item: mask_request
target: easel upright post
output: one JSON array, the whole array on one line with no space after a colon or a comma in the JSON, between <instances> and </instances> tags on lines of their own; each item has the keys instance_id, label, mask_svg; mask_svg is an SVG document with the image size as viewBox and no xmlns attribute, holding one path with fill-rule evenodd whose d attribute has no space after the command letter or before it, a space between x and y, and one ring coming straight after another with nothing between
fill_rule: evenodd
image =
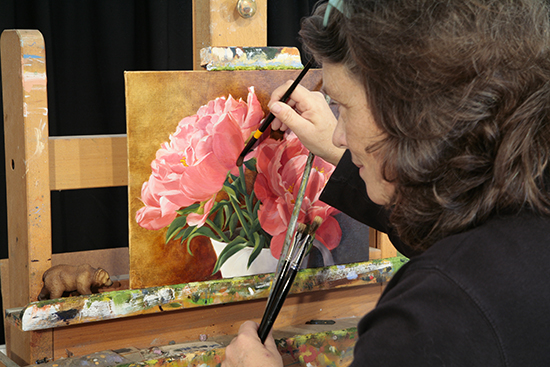
<instances>
[{"instance_id":1,"label":"easel upright post","mask_svg":"<svg viewBox=\"0 0 550 367\"><path fill-rule=\"evenodd\" d=\"M41 276L51 265L51 225L50 208L48 130L48 114L44 39L39 31L9 30L2 33L1 43L4 119L4 131L6 158L7 201L9 254L8 271L2 271L3 275L8 274L7 289L2 289L5 308L21 307L36 300L41 288ZM6 339L10 358L20 365L34 363L38 360L51 359L53 355L51 330L36 332L23 332L11 325L5 325Z\"/></svg>"}]
</instances>

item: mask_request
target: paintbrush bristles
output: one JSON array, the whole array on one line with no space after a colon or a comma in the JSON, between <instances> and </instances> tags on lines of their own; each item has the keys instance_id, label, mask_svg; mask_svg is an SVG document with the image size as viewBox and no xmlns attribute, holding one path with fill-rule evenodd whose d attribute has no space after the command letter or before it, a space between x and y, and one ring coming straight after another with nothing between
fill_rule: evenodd
<instances>
[{"instance_id":1,"label":"paintbrush bristles","mask_svg":"<svg viewBox=\"0 0 550 367\"><path fill-rule=\"evenodd\" d=\"M307 225L303 223L298 223L297 226L296 232L302 235L306 235L308 232L308 225Z\"/></svg>"},{"instance_id":2,"label":"paintbrush bristles","mask_svg":"<svg viewBox=\"0 0 550 367\"><path fill-rule=\"evenodd\" d=\"M244 156L239 156L236 162L236 164L238 167L242 166L242 165L244 161Z\"/></svg>"},{"instance_id":3,"label":"paintbrush bristles","mask_svg":"<svg viewBox=\"0 0 550 367\"><path fill-rule=\"evenodd\" d=\"M318 216L316 216L311 224L310 223L309 230L309 235L314 235L316 231L320 226L322 223L322 218Z\"/></svg>"}]
</instances>

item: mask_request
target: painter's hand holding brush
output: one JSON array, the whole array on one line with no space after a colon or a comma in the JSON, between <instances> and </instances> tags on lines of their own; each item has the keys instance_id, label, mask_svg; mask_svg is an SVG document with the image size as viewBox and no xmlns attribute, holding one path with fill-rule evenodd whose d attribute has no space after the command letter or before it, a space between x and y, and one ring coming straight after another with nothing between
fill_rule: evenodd
<instances>
[{"instance_id":1,"label":"painter's hand holding brush","mask_svg":"<svg viewBox=\"0 0 550 367\"><path fill-rule=\"evenodd\" d=\"M262 344L258 335L258 323L251 321L246 321L240 326L238 334L227 347L225 353L225 359L222 363L222 367L235 367L239 366L254 367L279 367L284 365L280 354L277 349L275 342L271 334L269 335L264 344Z\"/></svg>"},{"instance_id":2,"label":"painter's hand holding brush","mask_svg":"<svg viewBox=\"0 0 550 367\"><path fill-rule=\"evenodd\" d=\"M291 80L275 89L268 105L275 118L270 126L275 130L279 129L284 131L289 128L296 134L304 146L314 154L333 164L337 164L345 150L332 145L332 137L337 121L328 104L323 94L319 92L313 92L302 86L297 86L287 103L280 102L279 100L282 95L288 88L291 82Z\"/></svg>"},{"instance_id":3,"label":"painter's hand holding brush","mask_svg":"<svg viewBox=\"0 0 550 367\"><path fill-rule=\"evenodd\" d=\"M294 279L303 259L313 240L315 232L322 223L321 217L316 217L310 225L300 224L298 226L282 270L278 275L274 283L274 294L270 298L260 325L252 321L247 321L241 325L238 335L226 349L226 355L222 367L246 366L250 367L259 366L266 367L283 365L282 360L271 333L271 329L293 283Z\"/></svg>"}]
</instances>

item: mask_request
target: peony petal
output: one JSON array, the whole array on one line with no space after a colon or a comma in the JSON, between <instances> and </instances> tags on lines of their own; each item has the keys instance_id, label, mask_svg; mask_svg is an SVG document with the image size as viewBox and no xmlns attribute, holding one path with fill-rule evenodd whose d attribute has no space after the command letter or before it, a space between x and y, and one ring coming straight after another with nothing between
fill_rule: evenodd
<instances>
[{"instance_id":1,"label":"peony petal","mask_svg":"<svg viewBox=\"0 0 550 367\"><path fill-rule=\"evenodd\" d=\"M288 225L288 220L285 220L287 216L281 217L279 209L280 203L278 203L278 200L268 200L263 202L258 212L258 218L260 222L261 227L268 233L273 236L278 234L282 232L286 232Z\"/></svg>"},{"instance_id":2,"label":"peony petal","mask_svg":"<svg viewBox=\"0 0 550 367\"><path fill-rule=\"evenodd\" d=\"M144 228L150 230L158 230L163 228L167 226L174 220L176 216L176 212L162 217L160 208L147 206L138 210L136 214L136 220L139 225Z\"/></svg>"},{"instance_id":3,"label":"peony petal","mask_svg":"<svg viewBox=\"0 0 550 367\"><path fill-rule=\"evenodd\" d=\"M244 145L244 141L242 137L240 127L230 119L228 117L216 125L212 134L212 151L220 163L225 169L226 171L233 169L236 165L236 161Z\"/></svg>"},{"instance_id":4,"label":"peony petal","mask_svg":"<svg viewBox=\"0 0 550 367\"><path fill-rule=\"evenodd\" d=\"M316 233L316 238L326 247L330 250L332 250L338 246L341 240L342 234L341 228L338 222L333 216L328 216L330 217L325 218L322 224L319 228Z\"/></svg>"},{"instance_id":5,"label":"peony petal","mask_svg":"<svg viewBox=\"0 0 550 367\"><path fill-rule=\"evenodd\" d=\"M227 170L222 166L213 153L210 153L195 165L188 167L181 176L180 186L179 187L183 194L192 199L199 202L207 200L215 193L221 189L227 175Z\"/></svg>"},{"instance_id":6,"label":"peony petal","mask_svg":"<svg viewBox=\"0 0 550 367\"><path fill-rule=\"evenodd\" d=\"M270 244L270 247L271 253L274 257L278 259L280 256L283 248L285 236L286 236L286 233L283 233L272 237Z\"/></svg>"},{"instance_id":7,"label":"peony petal","mask_svg":"<svg viewBox=\"0 0 550 367\"><path fill-rule=\"evenodd\" d=\"M277 248L278 235L284 238L288 221L293 210L301 182L308 153L294 133L287 133L282 141L267 139L260 144L256 153L258 174L256 178L255 189L256 194L262 203L258 215L263 229L274 237L271 247L274 254L281 249ZM319 216L325 221L318 232L319 239L331 250L339 244L341 237L341 230L337 221L331 216L339 211L318 200L320 194L335 167L320 159L315 159L313 164L306 192L298 218L298 222L310 222L315 216Z\"/></svg>"},{"instance_id":8,"label":"peony petal","mask_svg":"<svg viewBox=\"0 0 550 367\"><path fill-rule=\"evenodd\" d=\"M213 206L215 201L216 195L213 195L205 204L203 209L203 214L193 213L188 214L187 219L187 223L191 226L195 226L200 227L204 225L208 217Z\"/></svg>"},{"instance_id":9,"label":"peony petal","mask_svg":"<svg viewBox=\"0 0 550 367\"><path fill-rule=\"evenodd\" d=\"M248 110L245 121L242 125L243 133L243 138L247 139L251 132L257 129L264 115L264 113L260 103L257 98L254 91L254 87L249 87L249 93L247 99Z\"/></svg>"}]
</instances>

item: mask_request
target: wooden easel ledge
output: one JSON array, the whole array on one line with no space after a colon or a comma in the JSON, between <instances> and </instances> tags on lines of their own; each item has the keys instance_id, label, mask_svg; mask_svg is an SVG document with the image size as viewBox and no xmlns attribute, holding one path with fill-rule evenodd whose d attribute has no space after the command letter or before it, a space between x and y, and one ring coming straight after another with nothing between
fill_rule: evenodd
<instances>
[{"instance_id":1,"label":"wooden easel ledge","mask_svg":"<svg viewBox=\"0 0 550 367\"><path fill-rule=\"evenodd\" d=\"M267 297L270 291L274 275L272 273L248 277L225 279L131 290L122 290L89 295L34 302L22 308L14 308L6 310L6 320L24 331L41 330L65 326L140 315L193 308L201 306L218 305L234 302L252 300ZM363 263L339 265L322 268L300 270L297 276L291 294L372 284L381 284L390 279L396 266L387 260L377 260Z\"/></svg>"}]
</instances>

